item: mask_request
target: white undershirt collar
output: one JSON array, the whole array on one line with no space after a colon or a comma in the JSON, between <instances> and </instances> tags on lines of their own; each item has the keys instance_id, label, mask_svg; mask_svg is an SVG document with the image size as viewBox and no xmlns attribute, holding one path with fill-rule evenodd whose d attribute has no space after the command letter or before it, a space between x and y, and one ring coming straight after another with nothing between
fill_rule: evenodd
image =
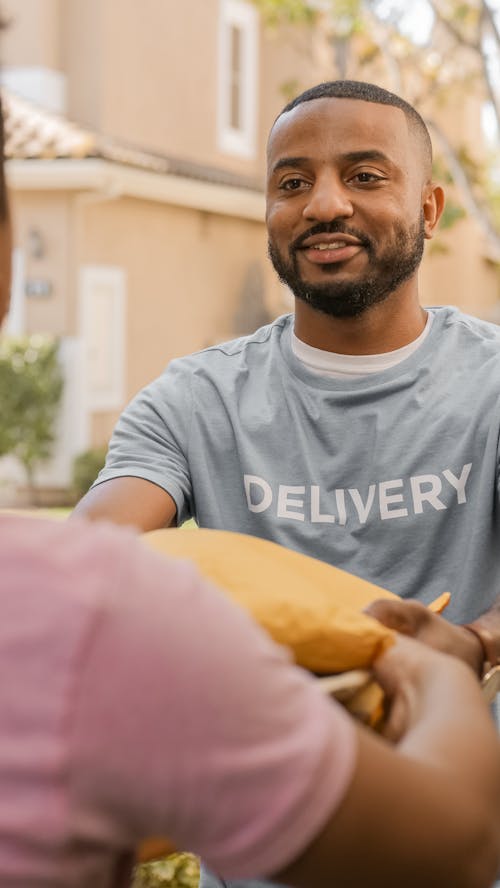
<instances>
[{"instance_id":1,"label":"white undershirt collar","mask_svg":"<svg viewBox=\"0 0 500 888\"><path fill-rule=\"evenodd\" d=\"M419 348L429 333L432 324L433 312L427 309L427 321L421 334L414 340L404 347L386 353L370 355L347 355L334 353L315 348L298 339L293 331L291 338L292 350L297 359L303 363L309 370L319 375L337 378L354 378L381 372L394 366L407 358Z\"/></svg>"}]
</instances>

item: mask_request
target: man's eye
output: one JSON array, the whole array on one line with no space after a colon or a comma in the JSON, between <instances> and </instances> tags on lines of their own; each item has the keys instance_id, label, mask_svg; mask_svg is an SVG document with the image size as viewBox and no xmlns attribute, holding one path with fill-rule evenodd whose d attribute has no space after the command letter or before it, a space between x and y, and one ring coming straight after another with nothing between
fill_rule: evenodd
<instances>
[{"instance_id":1,"label":"man's eye","mask_svg":"<svg viewBox=\"0 0 500 888\"><path fill-rule=\"evenodd\" d=\"M356 174L353 178L360 183L371 183L379 181L382 181L384 177L370 172L361 172Z\"/></svg>"},{"instance_id":2,"label":"man's eye","mask_svg":"<svg viewBox=\"0 0 500 888\"><path fill-rule=\"evenodd\" d=\"M303 179L295 177L287 180L280 184L280 189L287 191L294 191L298 190L306 184Z\"/></svg>"}]
</instances>

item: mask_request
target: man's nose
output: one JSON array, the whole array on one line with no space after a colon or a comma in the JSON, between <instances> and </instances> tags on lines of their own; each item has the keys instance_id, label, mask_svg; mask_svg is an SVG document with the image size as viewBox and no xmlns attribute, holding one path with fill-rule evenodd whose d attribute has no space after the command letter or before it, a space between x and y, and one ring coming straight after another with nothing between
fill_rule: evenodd
<instances>
[{"instance_id":1,"label":"man's nose","mask_svg":"<svg viewBox=\"0 0 500 888\"><path fill-rule=\"evenodd\" d=\"M353 215L353 208L348 191L344 183L333 177L328 176L317 180L313 187L309 192L309 198L303 212L305 218L320 221L331 221L340 217L349 217Z\"/></svg>"}]
</instances>

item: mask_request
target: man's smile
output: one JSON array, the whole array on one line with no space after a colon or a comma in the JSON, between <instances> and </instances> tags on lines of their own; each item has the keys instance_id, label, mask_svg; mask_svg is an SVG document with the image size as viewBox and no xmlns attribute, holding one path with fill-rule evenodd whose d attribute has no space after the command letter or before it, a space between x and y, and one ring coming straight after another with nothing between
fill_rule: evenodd
<instances>
[{"instance_id":1,"label":"man's smile","mask_svg":"<svg viewBox=\"0 0 500 888\"><path fill-rule=\"evenodd\" d=\"M343 232L321 232L299 238L292 247L292 252L301 254L311 263L317 265L329 265L344 262L352 258L366 247L366 243L355 235Z\"/></svg>"},{"instance_id":2,"label":"man's smile","mask_svg":"<svg viewBox=\"0 0 500 888\"><path fill-rule=\"evenodd\" d=\"M347 261L359 253L364 246L360 239L352 235L338 232L339 233L321 233L307 237L294 249L299 252L310 262L316 265L329 265Z\"/></svg>"},{"instance_id":3,"label":"man's smile","mask_svg":"<svg viewBox=\"0 0 500 888\"><path fill-rule=\"evenodd\" d=\"M365 248L360 244L354 244L343 241L332 242L328 240L317 245L309 247L301 247L300 251L308 261L314 264L319 265L331 264L344 262L352 258Z\"/></svg>"}]
</instances>

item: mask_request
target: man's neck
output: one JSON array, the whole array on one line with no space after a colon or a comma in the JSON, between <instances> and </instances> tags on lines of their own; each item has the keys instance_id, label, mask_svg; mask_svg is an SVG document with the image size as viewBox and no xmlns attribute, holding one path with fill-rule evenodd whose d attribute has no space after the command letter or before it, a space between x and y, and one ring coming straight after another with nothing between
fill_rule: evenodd
<instances>
[{"instance_id":1,"label":"man's neck","mask_svg":"<svg viewBox=\"0 0 500 888\"><path fill-rule=\"evenodd\" d=\"M388 299L368 309L360 315L352 318L336 318L318 311L300 300L296 300L295 311L295 335L305 343L319 349L339 354L356 355L383 354L404 347L416 339L423 331L428 316L417 300L412 300L409 304L393 293Z\"/></svg>"}]
</instances>

